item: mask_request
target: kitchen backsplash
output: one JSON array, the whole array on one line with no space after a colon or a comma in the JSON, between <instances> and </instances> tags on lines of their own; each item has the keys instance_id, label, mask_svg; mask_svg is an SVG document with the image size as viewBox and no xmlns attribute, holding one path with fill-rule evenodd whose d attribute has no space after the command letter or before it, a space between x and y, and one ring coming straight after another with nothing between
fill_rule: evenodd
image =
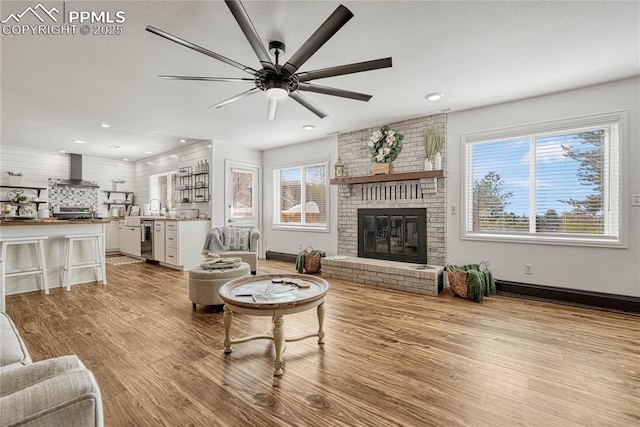
<instances>
[{"instance_id":1,"label":"kitchen backsplash","mask_svg":"<svg viewBox=\"0 0 640 427\"><path fill-rule=\"evenodd\" d=\"M85 207L98 206L98 189L94 188L63 186L57 186L58 182L67 181L63 179L48 178L48 189L49 207Z\"/></svg>"}]
</instances>

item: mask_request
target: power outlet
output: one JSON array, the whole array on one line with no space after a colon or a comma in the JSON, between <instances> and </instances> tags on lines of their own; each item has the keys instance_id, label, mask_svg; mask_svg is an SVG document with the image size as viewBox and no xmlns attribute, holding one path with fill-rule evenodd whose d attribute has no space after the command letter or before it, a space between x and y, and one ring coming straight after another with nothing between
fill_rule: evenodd
<instances>
[{"instance_id":1,"label":"power outlet","mask_svg":"<svg viewBox=\"0 0 640 427\"><path fill-rule=\"evenodd\" d=\"M640 206L640 194L632 194L632 203L631 201L632 206Z\"/></svg>"},{"instance_id":2,"label":"power outlet","mask_svg":"<svg viewBox=\"0 0 640 427\"><path fill-rule=\"evenodd\" d=\"M451 213L451 215L457 215L457 206L455 205L451 205L450 209Z\"/></svg>"},{"instance_id":3,"label":"power outlet","mask_svg":"<svg viewBox=\"0 0 640 427\"><path fill-rule=\"evenodd\" d=\"M524 264L524 274L532 275L533 273L533 269L532 264Z\"/></svg>"}]
</instances>

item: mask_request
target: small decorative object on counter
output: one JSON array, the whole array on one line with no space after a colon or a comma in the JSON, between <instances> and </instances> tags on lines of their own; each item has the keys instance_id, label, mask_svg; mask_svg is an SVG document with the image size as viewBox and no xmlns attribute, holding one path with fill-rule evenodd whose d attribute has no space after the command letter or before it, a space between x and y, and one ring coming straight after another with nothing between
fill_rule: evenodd
<instances>
[{"instance_id":1,"label":"small decorative object on counter","mask_svg":"<svg viewBox=\"0 0 640 427\"><path fill-rule=\"evenodd\" d=\"M337 161L335 164L335 176L336 178L340 178L345 176L345 165L340 156L339 156Z\"/></svg>"}]
</instances>

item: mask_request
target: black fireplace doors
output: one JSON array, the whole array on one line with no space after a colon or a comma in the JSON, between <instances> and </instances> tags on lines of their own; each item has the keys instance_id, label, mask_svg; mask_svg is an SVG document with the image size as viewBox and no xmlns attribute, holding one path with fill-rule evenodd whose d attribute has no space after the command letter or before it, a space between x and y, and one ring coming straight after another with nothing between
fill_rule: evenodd
<instances>
[{"instance_id":1,"label":"black fireplace doors","mask_svg":"<svg viewBox=\"0 0 640 427\"><path fill-rule=\"evenodd\" d=\"M426 208L390 208L386 209L358 209L358 256L362 257L425 264L427 263L426 250L427 245L426 228Z\"/></svg>"}]
</instances>

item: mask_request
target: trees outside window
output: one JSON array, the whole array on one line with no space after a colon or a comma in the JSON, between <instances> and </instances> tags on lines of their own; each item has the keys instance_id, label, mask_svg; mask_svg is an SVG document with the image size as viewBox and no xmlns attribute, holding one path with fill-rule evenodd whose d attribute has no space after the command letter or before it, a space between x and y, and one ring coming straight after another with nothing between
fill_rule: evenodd
<instances>
[{"instance_id":1,"label":"trees outside window","mask_svg":"<svg viewBox=\"0 0 640 427\"><path fill-rule=\"evenodd\" d=\"M503 135L494 135L486 139L479 135L465 136L465 237L498 238L525 236L528 240L560 239L564 242L584 242L589 240L612 243L620 241L619 218L619 129L622 115L618 113L593 118L544 124L537 129L533 126L521 129L512 129ZM570 123L581 124L574 127Z\"/></svg>"}]
</instances>

